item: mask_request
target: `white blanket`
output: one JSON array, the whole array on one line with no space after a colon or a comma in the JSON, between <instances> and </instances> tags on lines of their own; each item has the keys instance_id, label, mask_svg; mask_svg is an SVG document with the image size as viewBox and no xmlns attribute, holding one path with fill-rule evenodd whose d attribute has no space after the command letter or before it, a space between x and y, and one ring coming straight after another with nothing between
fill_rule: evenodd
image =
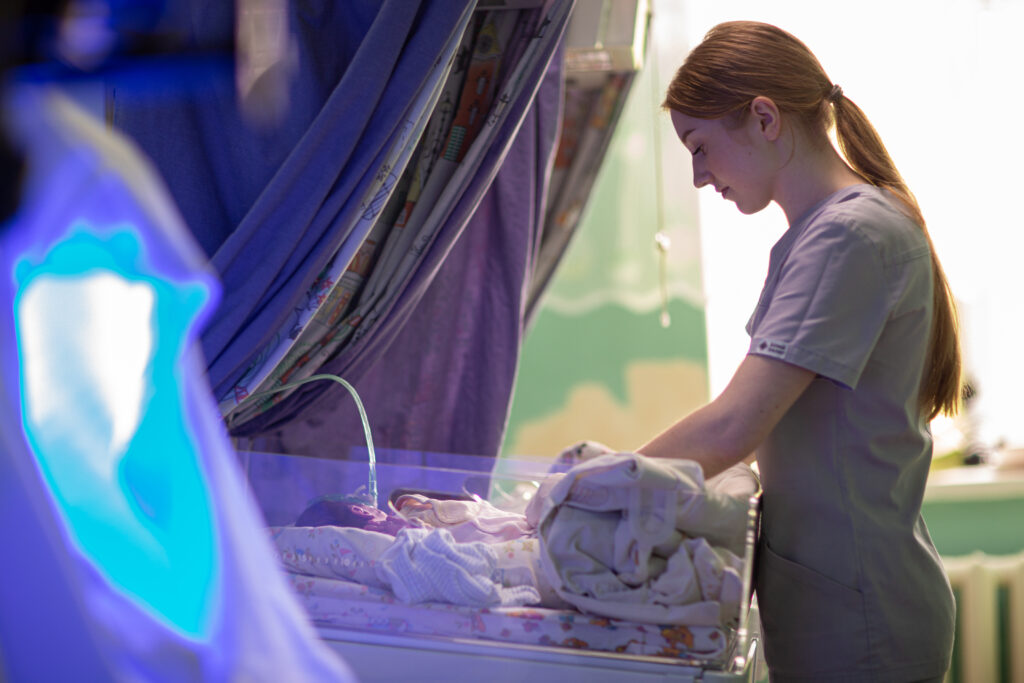
<instances>
[{"instance_id":1,"label":"white blanket","mask_svg":"<svg viewBox=\"0 0 1024 683\"><path fill-rule=\"evenodd\" d=\"M561 598L583 610L609 617L652 623L718 626L736 619L742 590L741 568L749 499L758 486L752 472L735 469L720 480L726 491L705 487L701 468L694 462L656 460L630 453L602 455L573 466L565 475L553 475L541 488L525 513L536 523L541 544L541 563L543 572Z\"/></svg>"},{"instance_id":2,"label":"white blanket","mask_svg":"<svg viewBox=\"0 0 1024 683\"><path fill-rule=\"evenodd\" d=\"M408 603L432 601L479 607L539 604L541 599L534 570L535 556L528 553L514 555L499 545L480 542L460 543L455 541L447 529L404 529L395 537L351 527L322 526L318 527L274 527L271 532L281 562L289 571L316 576L345 579L369 586L391 590L399 600ZM537 543L531 539L522 547Z\"/></svg>"},{"instance_id":3,"label":"white blanket","mask_svg":"<svg viewBox=\"0 0 1024 683\"><path fill-rule=\"evenodd\" d=\"M433 529L404 529L396 537L349 527L277 527L272 532L282 562L289 571L330 578L341 578L392 591L400 601L411 603L434 601L470 606L529 605L563 608L569 605L598 615L645 623L709 626L729 625L738 615L742 586L742 563L738 556L743 550L750 495L757 490L757 480L746 465L729 470L706 486L699 466L692 462L652 460L637 454L604 454L579 463L566 473L547 476L522 516L509 522L512 513L501 513L499 522L517 532L533 528L534 537L459 543L450 532L466 524L467 506L451 511L431 502L430 513L452 526Z\"/></svg>"}]
</instances>

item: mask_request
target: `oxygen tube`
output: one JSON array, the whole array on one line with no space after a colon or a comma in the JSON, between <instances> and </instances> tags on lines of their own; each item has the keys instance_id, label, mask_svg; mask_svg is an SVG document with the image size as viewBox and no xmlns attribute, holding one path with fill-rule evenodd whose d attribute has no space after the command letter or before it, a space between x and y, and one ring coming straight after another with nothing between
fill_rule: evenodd
<instances>
[{"instance_id":1,"label":"oxygen tube","mask_svg":"<svg viewBox=\"0 0 1024 683\"><path fill-rule=\"evenodd\" d=\"M250 398L275 393L300 386L304 384L319 380L330 380L340 384L351 394L358 410L364 431L368 452L369 465L368 488L368 493L374 507L378 507L378 491L375 453L370 426L363 404L355 388L345 380L338 376L327 374L316 374L306 378L251 395Z\"/></svg>"}]
</instances>

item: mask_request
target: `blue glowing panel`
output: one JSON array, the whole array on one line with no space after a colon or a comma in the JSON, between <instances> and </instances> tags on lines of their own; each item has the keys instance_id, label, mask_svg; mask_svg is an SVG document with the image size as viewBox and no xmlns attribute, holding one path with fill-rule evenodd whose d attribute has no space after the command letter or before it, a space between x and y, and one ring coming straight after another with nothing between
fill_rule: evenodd
<instances>
[{"instance_id":1,"label":"blue glowing panel","mask_svg":"<svg viewBox=\"0 0 1024 683\"><path fill-rule=\"evenodd\" d=\"M187 637L207 639L219 599L217 588L221 564L211 502L199 457L199 445L189 425L183 390L184 354L196 338L195 322L212 298L208 285L195 279L180 281L156 268L139 231L129 224L96 230L84 221L73 225L64 239L55 242L43 256L16 258L13 275L16 285L14 316L18 347L23 428L71 541L108 583L160 621Z\"/></svg>"}]
</instances>

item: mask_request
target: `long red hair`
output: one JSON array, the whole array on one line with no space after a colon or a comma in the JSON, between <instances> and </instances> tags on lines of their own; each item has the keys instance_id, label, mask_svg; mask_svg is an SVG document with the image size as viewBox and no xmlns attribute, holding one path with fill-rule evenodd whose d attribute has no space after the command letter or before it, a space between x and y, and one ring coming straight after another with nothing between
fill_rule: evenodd
<instances>
[{"instance_id":1,"label":"long red hair","mask_svg":"<svg viewBox=\"0 0 1024 683\"><path fill-rule=\"evenodd\" d=\"M716 25L686 59L669 85L663 106L695 118L744 117L752 100L759 95L772 99L781 111L796 119L814 142L828 144L828 132L834 124L839 148L851 168L869 183L888 190L900 200L909 216L920 226L930 246L933 278L933 319L920 396L921 410L931 419L940 413L953 414L958 410L962 391L960 342L955 304L918 203L895 166L882 141L861 108L835 88L816 57L799 39L773 25L739 20Z\"/></svg>"}]
</instances>

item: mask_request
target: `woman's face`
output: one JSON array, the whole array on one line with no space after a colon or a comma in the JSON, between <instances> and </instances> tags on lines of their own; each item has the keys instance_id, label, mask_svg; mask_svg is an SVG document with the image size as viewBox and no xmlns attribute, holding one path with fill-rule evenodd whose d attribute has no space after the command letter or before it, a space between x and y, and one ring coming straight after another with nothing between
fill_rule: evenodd
<instances>
[{"instance_id":1,"label":"woman's face","mask_svg":"<svg viewBox=\"0 0 1024 683\"><path fill-rule=\"evenodd\" d=\"M679 139L692 155L693 181L696 188L710 185L726 199L733 201L742 213L751 214L760 211L773 199L774 174L765 149L759 144L764 138L757 133L761 123L755 115L748 115L739 127L727 125L723 119L702 119L691 117L673 110L671 119Z\"/></svg>"}]
</instances>

